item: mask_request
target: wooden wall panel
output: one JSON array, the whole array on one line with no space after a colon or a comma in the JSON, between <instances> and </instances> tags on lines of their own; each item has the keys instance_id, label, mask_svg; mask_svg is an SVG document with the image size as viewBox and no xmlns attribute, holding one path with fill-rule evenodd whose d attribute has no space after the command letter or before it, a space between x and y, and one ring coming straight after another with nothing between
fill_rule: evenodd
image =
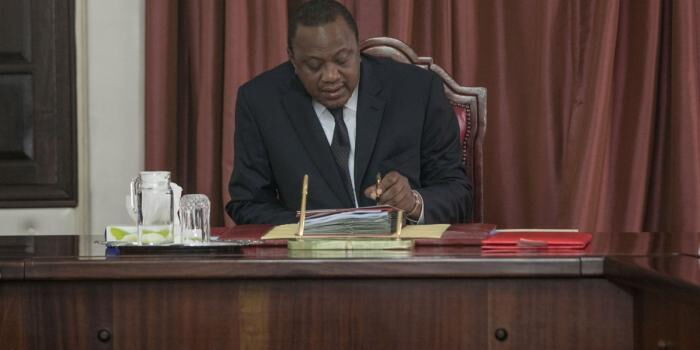
<instances>
[{"instance_id":1,"label":"wooden wall panel","mask_svg":"<svg viewBox=\"0 0 700 350\"><path fill-rule=\"evenodd\" d=\"M30 34L31 30L30 21L30 1L23 1L1 0L0 3L0 61L6 62L27 63L31 60L31 38Z\"/></svg>"},{"instance_id":2,"label":"wooden wall panel","mask_svg":"<svg viewBox=\"0 0 700 350\"><path fill-rule=\"evenodd\" d=\"M39 207L58 207L75 206L77 202L77 165L75 99L74 36L73 0L42 0L26 1L0 0L0 208Z\"/></svg>"},{"instance_id":3,"label":"wooden wall panel","mask_svg":"<svg viewBox=\"0 0 700 350\"><path fill-rule=\"evenodd\" d=\"M30 74L2 74L0 78L0 117L2 121L0 125L0 161L31 161L33 157L33 125L32 94L33 86ZM11 184L13 180L20 179L15 173L2 172L0 176L0 183ZM21 171L19 165L16 169Z\"/></svg>"}]
</instances>

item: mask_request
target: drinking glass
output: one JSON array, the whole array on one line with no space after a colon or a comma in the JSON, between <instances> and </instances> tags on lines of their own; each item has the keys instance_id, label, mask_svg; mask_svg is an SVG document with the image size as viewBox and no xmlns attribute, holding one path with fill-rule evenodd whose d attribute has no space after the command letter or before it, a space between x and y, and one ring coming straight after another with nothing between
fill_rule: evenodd
<instances>
[{"instance_id":1,"label":"drinking glass","mask_svg":"<svg viewBox=\"0 0 700 350\"><path fill-rule=\"evenodd\" d=\"M207 196L203 194L189 194L181 197L179 210L181 230L182 239L182 243L186 245L196 245L207 244L210 239L210 202Z\"/></svg>"}]
</instances>

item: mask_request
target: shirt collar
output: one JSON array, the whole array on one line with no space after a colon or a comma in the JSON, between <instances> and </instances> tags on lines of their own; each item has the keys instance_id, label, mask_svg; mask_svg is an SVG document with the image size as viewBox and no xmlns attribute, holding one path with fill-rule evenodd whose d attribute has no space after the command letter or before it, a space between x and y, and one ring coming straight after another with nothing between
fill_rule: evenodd
<instances>
[{"instance_id":1,"label":"shirt collar","mask_svg":"<svg viewBox=\"0 0 700 350\"><path fill-rule=\"evenodd\" d=\"M358 79L358 82L351 95L347 102L345 103L344 107L353 111L357 113L358 92L360 83ZM312 100L313 107L316 113L319 117L322 113L328 109L325 106L315 100Z\"/></svg>"}]
</instances>

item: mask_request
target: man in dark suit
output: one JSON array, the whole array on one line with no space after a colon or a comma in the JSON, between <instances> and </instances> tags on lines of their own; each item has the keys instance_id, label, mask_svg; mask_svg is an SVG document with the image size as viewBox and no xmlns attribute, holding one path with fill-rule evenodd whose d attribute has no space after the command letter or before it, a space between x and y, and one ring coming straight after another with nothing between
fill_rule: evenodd
<instances>
[{"instance_id":1,"label":"man in dark suit","mask_svg":"<svg viewBox=\"0 0 700 350\"><path fill-rule=\"evenodd\" d=\"M324 0L313 0L302 5L290 21L288 43L289 61L254 78L239 89L236 110L234 167L229 186L232 200L226 205L227 212L238 224L261 223L279 224L296 222L296 212L299 208L303 174L309 174L308 209L340 208L388 204L404 210L411 221L419 223L462 222L471 212L471 186L462 166L458 124L444 93L441 79L432 72L409 65L359 54L357 25L350 14L340 3ZM378 173L382 175L380 185L376 186Z\"/></svg>"}]
</instances>

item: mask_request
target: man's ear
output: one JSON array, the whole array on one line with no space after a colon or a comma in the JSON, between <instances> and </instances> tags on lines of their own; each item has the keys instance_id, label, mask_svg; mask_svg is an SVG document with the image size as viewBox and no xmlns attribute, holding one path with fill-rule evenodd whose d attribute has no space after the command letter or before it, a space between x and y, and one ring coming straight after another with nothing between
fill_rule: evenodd
<instances>
[{"instance_id":1,"label":"man's ear","mask_svg":"<svg viewBox=\"0 0 700 350\"><path fill-rule=\"evenodd\" d=\"M291 62L296 72L297 68L296 63L294 59L294 54L291 48L287 48L287 52L289 61Z\"/></svg>"}]
</instances>

